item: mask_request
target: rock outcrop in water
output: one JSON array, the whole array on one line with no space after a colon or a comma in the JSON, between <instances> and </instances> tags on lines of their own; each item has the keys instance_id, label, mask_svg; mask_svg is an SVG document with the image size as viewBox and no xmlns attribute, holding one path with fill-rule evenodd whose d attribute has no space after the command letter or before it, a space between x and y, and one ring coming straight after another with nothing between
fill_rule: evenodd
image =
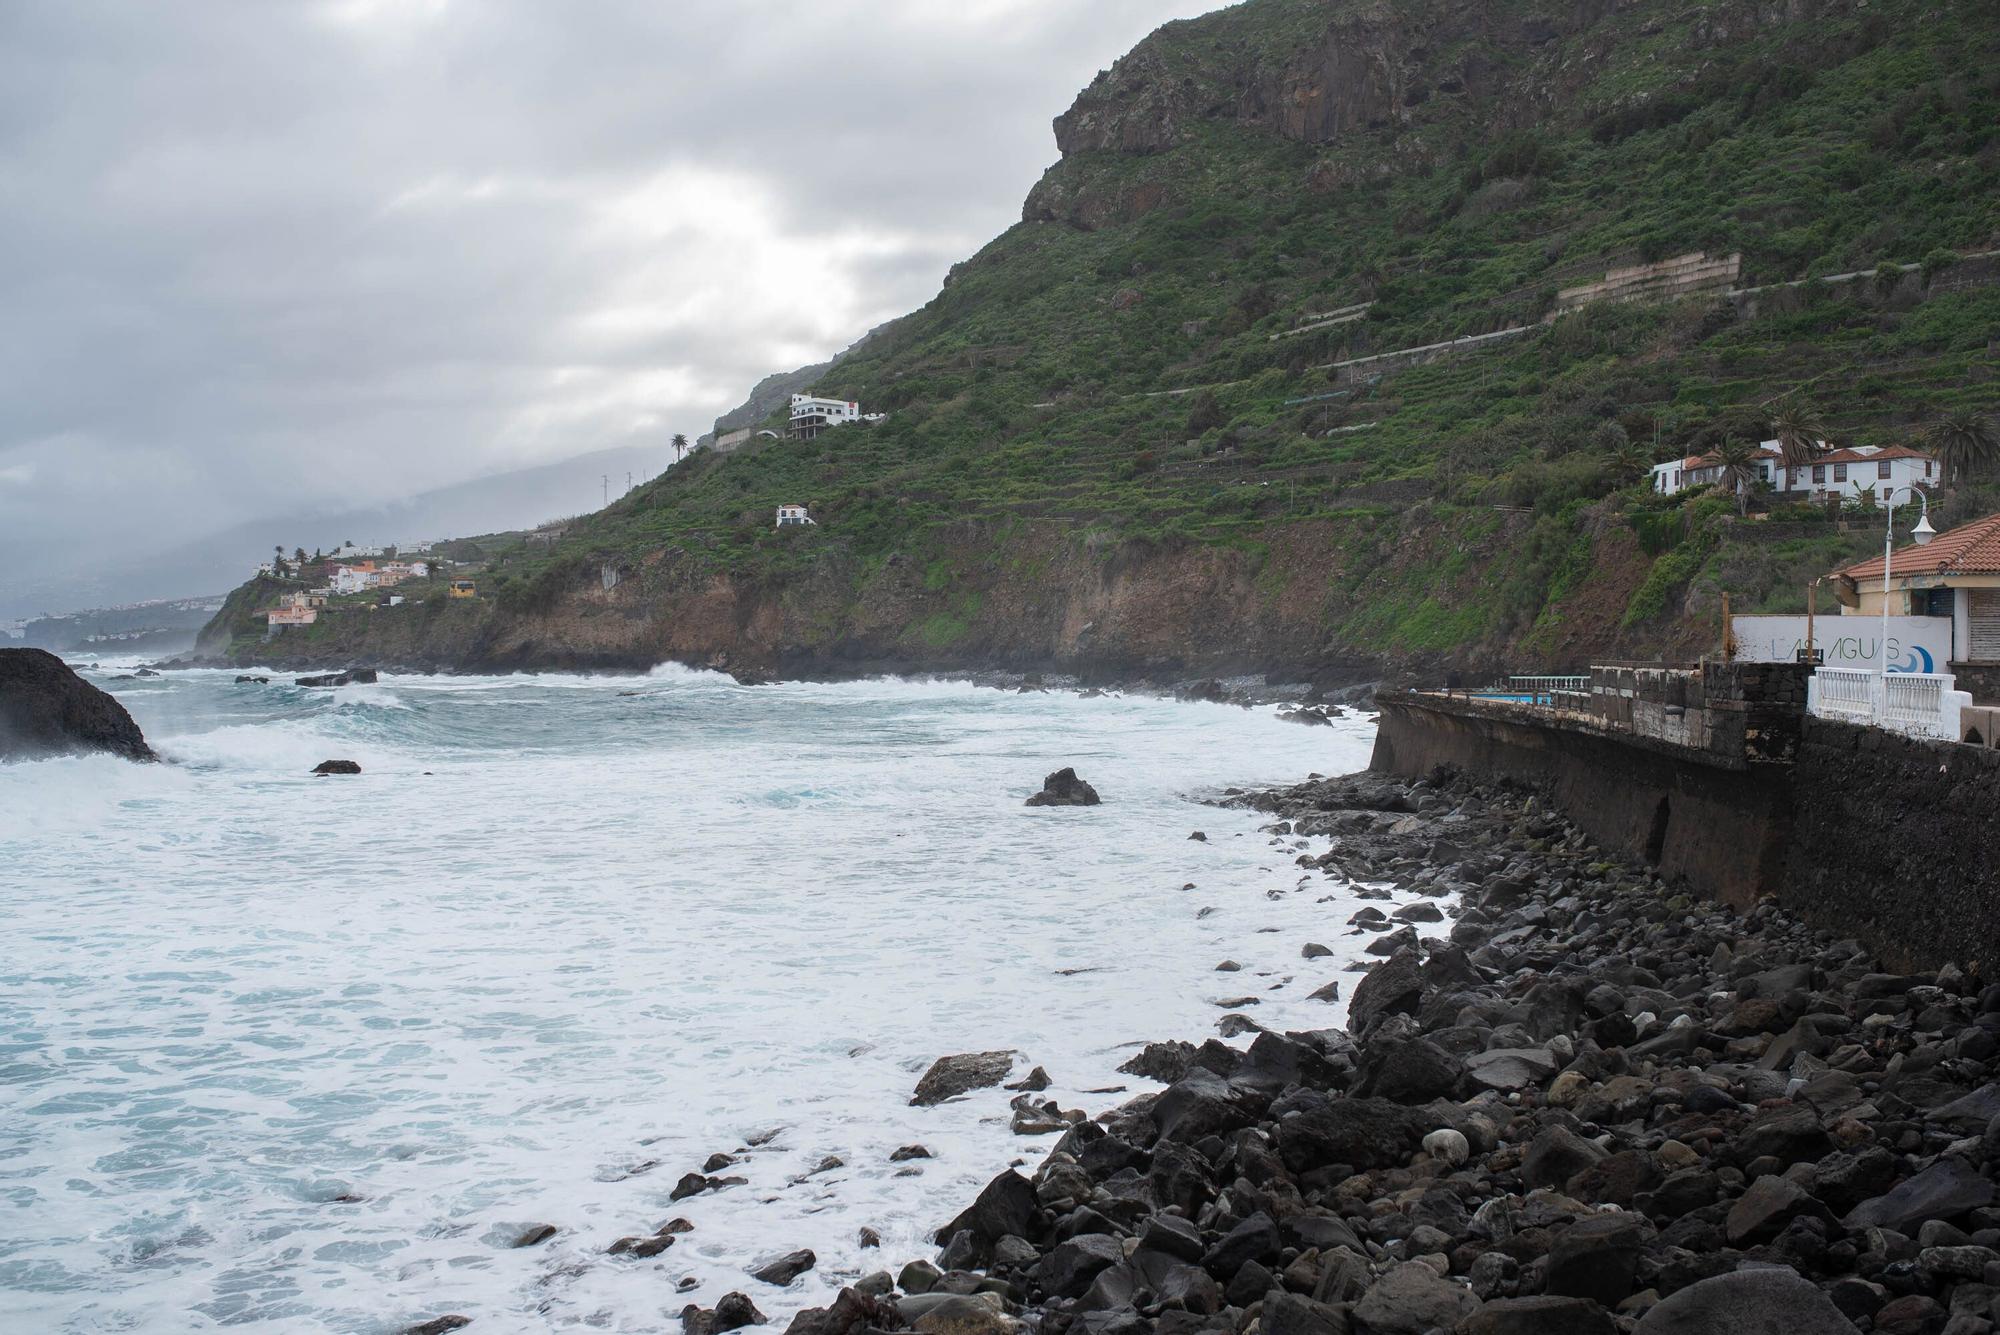
<instances>
[{"instance_id":1,"label":"rock outcrop in water","mask_svg":"<svg viewBox=\"0 0 2000 1335\"><path fill-rule=\"evenodd\" d=\"M1016 1054L1009 1050L944 1056L933 1062L921 1078L910 1101L912 1106L933 1106L973 1090L1000 1084L1012 1070Z\"/></svg>"},{"instance_id":2,"label":"rock outcrop in water","mask_svg":"<svg viewBox=\"0 0 2000 1335\"><path fill-rule=\"evenodd\" d=\"M1442 934L1423 938L1379 912L1352 930L1404 941L1354 988L1348 1031L1258 1032L1246 1052L1216 1042L1152 1044L1124 1068L1172 1083L1067 1131L1035 1172L1004 1172L938 1234L939 1259L872 1276L792 1321L793 1335L848 1335L863 1328L924 1330L947 1300L969 1329L990 1333L1317 1335L1614 1335L1894 1332L1991 1335L2000 1308L2000 989L1954 966L1917 977L1881 971L1858 943L1808 929L1767 902L1745 914L1678 896L1648 870L1612 861L1531 794L1442 774L1410 784L1362 775L1237 799L1277 817L1273 834L1332 837L1333 849L1300 865L1459 901Z\"/></svg>"},{"instance_id":3,"label":"rock outcrop in water","mask_svg":"<svg viewBox=\"0 0 2000 1335\"><path fill-rule=\"evenodd\" d=\"M1042 790L1027 799L1025 805L1031 807L1054 806L1089 806L1101 804L1099 796L1090 784L1080 779L1073 768L1068 767L1046 776Z\"/></svg>"},{"instance_id":4,"label":"rock outcrop in water","mask_svg":"<svg viewBox=\"0 0 2000 1335\"><path fill-rule=\"evenodd\" d=\"M378 672L374 669L351 669L336 673L298 677L294 684L299 687L312 688L329 688L355 684L375 684L378 680Z\"/></svg>"},{"instance_id":5,"label":"rock outcrop in water","mask_svg":"<svg viewBox=\"0 0 2000 1335\"><path fill-rule=\"evenodd\" d=\"M158 759L128 712L114 697L86 681L53 654L34 648L0 649L0 761L37 758L77 752L108 752L137 762Z\"/></svg>"},{"instance_id":6,"label":"rock outcrop in water","mask_svg":"<svg viewBox=\"0 0 2000 1335\"><path fill-rule=\"evenodd\" d=\"M330 759L319 763L311 772L316 776L347 775L356 775L362 773L361 768L356 761L341 759Z\"/></svg>"}]
</instances>

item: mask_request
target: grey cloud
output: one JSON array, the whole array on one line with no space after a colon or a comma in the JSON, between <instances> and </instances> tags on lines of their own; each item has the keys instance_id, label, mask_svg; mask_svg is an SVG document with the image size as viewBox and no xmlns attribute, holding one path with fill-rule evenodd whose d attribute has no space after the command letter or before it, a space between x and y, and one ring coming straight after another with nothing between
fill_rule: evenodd
<instances>
[{"instance_id":1,"label":"grey cloud","mask_svg":"<svg viewBox=\"0 0 2000 1335\"><path fill-rule=\"evenodd\" d=\"M372 504L482 474L700 430L763 373L827 355L872 325L927 301L949 265L1009 224L1038 172L1055 156L1048 123L1090 76L1158 23L1213 7L1212 0L577 0L340 0L278 5L232 0L134 6L106 0L20 0L0 8L0 562L0 618L56 597L63 577L259 516Z\"/></svg>"}]
</instances>

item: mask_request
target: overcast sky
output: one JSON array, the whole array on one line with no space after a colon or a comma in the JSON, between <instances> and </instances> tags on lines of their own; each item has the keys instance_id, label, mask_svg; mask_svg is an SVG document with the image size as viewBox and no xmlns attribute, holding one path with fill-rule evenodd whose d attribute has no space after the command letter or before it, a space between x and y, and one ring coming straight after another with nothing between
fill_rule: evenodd
<instances>
[{"instance_id":1,"label":"overcast sky","mask_svg":"<svg viewBox=\"0 0 2000 1335\"><path fill-rule=\"evenodd\" d=\"M763 374L818 359L933 296L946 269L1016 219L1023 195L1056 155L1049 123L1091 76L1161 22L1218 7L1209 0L84 0L6 0L0 22L0 584L197 536L249 518L377 502L485 473L703 429Z\"/></svg>"}]
</instances>

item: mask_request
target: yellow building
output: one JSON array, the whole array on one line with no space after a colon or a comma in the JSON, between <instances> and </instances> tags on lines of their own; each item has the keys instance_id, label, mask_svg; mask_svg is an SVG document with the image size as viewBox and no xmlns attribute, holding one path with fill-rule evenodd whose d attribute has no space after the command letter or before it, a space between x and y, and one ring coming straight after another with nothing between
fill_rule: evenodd
<instances>
[{"instance_id":1,"label":"yellow building","mask_svg":"<svg viewBox=\"0 0 2000 1335\"><path fill-rule=\"evenodd\" d=\"M450 598L473 598L477 596L475 582L468 578L455 578L450 582L449 593Z\"/></svg>"}]
</instances>

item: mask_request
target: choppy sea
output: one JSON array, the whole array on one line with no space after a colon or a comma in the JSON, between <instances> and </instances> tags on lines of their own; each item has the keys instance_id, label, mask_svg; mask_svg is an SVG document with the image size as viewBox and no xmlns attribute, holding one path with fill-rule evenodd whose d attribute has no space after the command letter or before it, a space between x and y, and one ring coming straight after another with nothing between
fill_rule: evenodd
<instances>
[{"instance_id":1,"label":"choppy sea","mask_svg":"<svg viewBox=\"0 0 2000 1335\"><path fill-rule=\"evenodd\" d=\"M1155 1086L1115 1071L1143 1040L1213 1036L1223 1001L1254 995L1258 1022L1284 1029L1339 1024L1343 1007L1307 999L1356 955L1350 890L1294 863L1326 844L1260 834L1261 815L1200 805L1205 796L1365 766L1373 718L1310 728L1233 706L892 680L754 687L677 667L630 677L392 677L328 692L201 671L117 681L131 665L101 664L86 673L119 696L170 763L151 767L92 757L0 766L0 1330L12 1332L387 1332L448 1312L474 1317L473 1333L673 1330L680 1307L742 1288L777 1322L865 1272L934 1252L927 1236L1008 1164L1039 1162L1050 1142L1011 1134L1007 1092L989 1089L932 1109L907 1105L918 1075L940 1054L1014 1048L1054 1079L1045 1097L1094 1112ZM1095 809L1024 809L1045 772L1071 764L1104 795ZM740 1152L743 1185L670 1204L675 1182L716 1152ZM607 1255L607 1247L680 1215L695 1228L654 1260ZM819 1264L787 1290L749 1279L746 1266L806 1246ZM359 761L360 776L316 779L307 771L329 757ZM538 1246L512 1244L538 1224L558 1230ZM1332 946L1333 959L1302 960L1306 941ZM891 1162L912 1143L935 1157Z\"/></svg>"}]
</instances>

